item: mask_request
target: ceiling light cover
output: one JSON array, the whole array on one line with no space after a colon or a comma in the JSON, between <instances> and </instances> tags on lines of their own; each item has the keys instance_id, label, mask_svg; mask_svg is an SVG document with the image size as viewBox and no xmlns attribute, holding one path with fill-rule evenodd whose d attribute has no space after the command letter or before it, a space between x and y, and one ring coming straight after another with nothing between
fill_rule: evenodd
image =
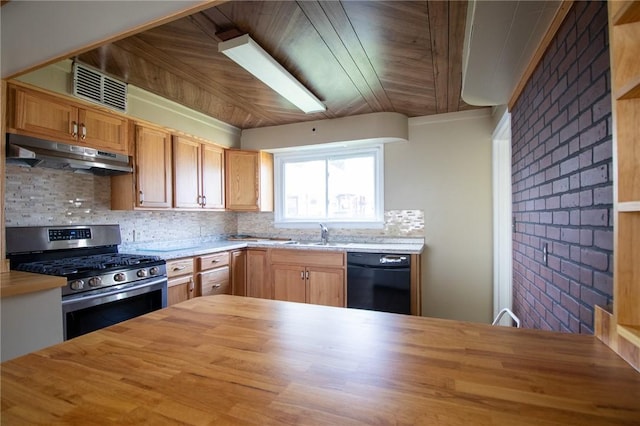
<instances>
[{"instance_id":1,"label":"ceiling light cover","mask_svg":"<svg viewBox=\"0 0 640 426\"><path fill-rule=\"evenodd\" d=\"M218 44L218 51L224 54L253 75L307 114L312 113L326 111L326 106L297 80L262 48L246 34Z\"/></svg>"}]
</instances>

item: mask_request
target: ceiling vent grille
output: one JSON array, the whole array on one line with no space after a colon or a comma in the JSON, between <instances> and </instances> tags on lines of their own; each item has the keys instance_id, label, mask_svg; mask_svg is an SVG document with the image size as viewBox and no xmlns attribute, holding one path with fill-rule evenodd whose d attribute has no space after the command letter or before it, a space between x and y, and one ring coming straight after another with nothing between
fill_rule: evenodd
<instances>
[{"instance_id":1,"label":"ceiling vent grille","mask_svg":"<svg viewBox=\"0 0 640 426\"><path fill-rule=\"evenodd\" d=\"M127 84L123 82L107 76L95 70L74 62L73 79L73 91L74 95L80 98L88 100L121 112L126 112L127 106Z\"/></svg>"}]
</instances>

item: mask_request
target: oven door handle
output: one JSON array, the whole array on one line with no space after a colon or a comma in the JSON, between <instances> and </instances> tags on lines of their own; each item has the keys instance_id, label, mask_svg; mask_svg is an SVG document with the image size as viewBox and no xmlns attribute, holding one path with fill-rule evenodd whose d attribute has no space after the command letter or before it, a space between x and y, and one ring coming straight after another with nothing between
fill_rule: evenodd
<instances>
[{"instance_id":1,"label":"oven door handle","mask_svg":"<svg viewBox=\"0 0 640 426\"><path fill-rule=\"evenodd\" d=\"M161 277L151 280L145 280L144 282L126 287L120 287L112 290L90 295L64 299L62 301L63 312L65 313L104 303L108 303L112 301L122 300L124 298L146 293L147 292L164 287L164 292L166 292L167 281L167 277ZM166 306L164 302L162 306Z\"/></svg>"}]
</instances>

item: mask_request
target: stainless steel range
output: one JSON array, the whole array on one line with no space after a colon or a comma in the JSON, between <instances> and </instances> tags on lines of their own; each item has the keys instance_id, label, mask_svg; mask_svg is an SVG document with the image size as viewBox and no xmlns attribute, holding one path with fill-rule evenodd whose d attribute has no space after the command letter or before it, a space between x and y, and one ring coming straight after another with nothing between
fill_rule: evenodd
<instances>
[{"instance_id":1,"label":"stainless steel range","mask_svg":"<svg viewBox=\"0 0 640 426\"><path fill-rule=\"evenodd\" d=\"M142 255L119 253L118 246L121 242L119 225L88 225L84 226L38 227L6 227L7 257L11 263L11 269L36 273L67 277L67 284L62 290L62 309L65 340L162 308L167 306L167 285L166 262L159 257Z\"/></svg>"}]
</instances>

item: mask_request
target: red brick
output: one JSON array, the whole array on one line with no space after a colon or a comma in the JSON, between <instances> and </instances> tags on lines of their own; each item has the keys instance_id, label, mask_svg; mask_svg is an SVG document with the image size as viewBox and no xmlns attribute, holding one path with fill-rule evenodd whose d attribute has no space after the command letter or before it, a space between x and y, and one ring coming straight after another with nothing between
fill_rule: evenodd
<instances>
[{"instance_id":1,"label":"red brick","mask_svg":"<svg viewBox=\"0 0 640 426\"><path fill-rule=\"evenodd\" d=\"M560 174L563 175L573 172L579 169L580 167L580 158L578 157L573 157L563 161L560 165Z\"/></svg>"},{"instance_id":2,"label":"red brick","mask_svg":"<svg viewBox=\"0 0 640 426\"><path fill-rule=\"evenodd\" d=\"M557 272L553 272L553 284L559 288L560 290L568 293L570 289L570 281Z\"/></svg>"},{"instance_id":3,"label":"red brick","mask_svg":"<svg viewBox=\"0 0 640 426\"><path fill-rule=\"evenodd\" d=\"M580 193L580 207L587 207L592 205L593 203L592 190L586 190L581 192Z\"/></svg>"},{"instance_id":4,"label":"red brick","mask_svg":"<svg viewBox=\"0 0 640 426\"><path fill-rule=\"evenodd\" d=\"M566 242L579 244L579 231L578 229L568 228L562 228L561 233L561 240Z\"/></svg>"},{"instance_id":5,"label":"red brick","mask_svg":"<svg viewBox=\"0 0 640 426\"><path fill-rule=\"evenodd\" d=\"M610 138L599 144L593 147L593 162L598 163L602 161L611 161L612 157L612 140Z\"/></svg>"},{"instance_id":6,"label":"red brick","mask_svg":"<svg viewBox=\"0 0 640 426\"><path fill-rule=\"evenodd\" d=\"M592 286L593 282L593 271L591 268L585 267L581 267L580 270L580 284L590 286Z\"/></svg>"},{"instance_id":7,"label":"red brick","mask_svg":"<svg viewBox=\"0 0 640 426\"><path fill-rule=\"evenodd\" d=\"M553 312L554 316L558 318L562 323L568 324L569 322L569 312L563 307L558 303L554 303L553 306Z\"/></svg>"},{"instance_id":8,"label":"red brick","mask_svg":"<svg viewBox=\"0 0 640 426\"><path fill-rule=\"evenodd\" d=\"M580 174L580 179L582 186L587 186L596 185L608 182L608 165L603 165L601 166L582 171Z\"/></svg>"},{"instance_id":9,"label":"red brick","mask_svg":"<svg viewBox=\"0 0 640 426\"><path fill-rule=\"evenodd\" d=\"M579 226L580 224L580 217L581 213L579 209L573 209L575 210L570 210L570 225L575 226Z\"/></svg>"},{"instance_id":10,"label":"red brick","mask_svg":"<svg viewBox=\"0 0 640 426\"><path fill-rule=\"evenodd\" d=\"M560 300L561 306L567 310L570 314L577 318L580 316L579 304L574 298L570 296L565 293L563 293Z\"/></svg>"},{"instance_id":11,"label":"red brick","mask_svg":"<svg viewBox=\"0 0 640 426\"><path fill-rule=\"evenodd\" d=\"M545 205L547 210L554 209L556 209L560 207L560 197L558 196L552 196L554 197L550 197L545 200Z\"/></svg>"},{"instance_id":12,"label":"red brick","mask_svg":"<svg viewBox=\"0 0 640 426\"><path fill-rule=\"evenodd\" d=\"M579 168L583 169L588 167L592 165L593 163L593 151L590 149L579 154Z\"/></svg>"},{"instance_id":13,"label":"red brick","mask_svg":"<svg viewBox=\"0 0 640 426\"><path fill-rule=\"evenodd\" d=\"M578 193L568 193L562 195L561 198L560 204L562 208L573 207L578 207L580 203L580 197ZM565 224L568 224L568 220L567 223Z\"/></svg>"},{"instance_id":14,"label":"red brick","mask_svg":"<svg viewBox=\"0 0 640 426\"><path fill-rule=\"evenodd\" d=\"M613 232L610 230L594 230L594 246L609 251L613 251Z\"/></svg>"},{"instance_id":15,"label":"red brick","mask_svg":"<svg viewBox=\"0 0 640 426\"><path fill-rule=\"evenodd\" d=\"M593 275L593 287L599 291L604 294L611 295L613 294L613 279L611 275L606 273L602 272L595 271Z\"/></svg>"},{"instance_id":16,"label":"red brick","mask_svg":"<svg viewBox=\"0 0 640 426\"><path fill-rule=\"evenodd\" d=\"M612 197L610 75L607 50L606 3L574 2L555 39L551 43L512 111L513 212L518 221L513 239L514 306L523 320L524 326L571 332L593 332L593 304L610 301L612 290ZM547 266L542 265L541 246L547 242L551 250Z\"/></svg>"},{"instance_id":17,"label":"red brick","mask_svg":"<svg viewBox=\"0 0 640 426\"><path fill-rule=\"evenodd\" d=\"M594 209L592 210L583 210L581 213L581 225L586 225L607 227L608 223L608 209Z\"/></svg>"},{"instance_id":18,"label":"red brick","mask_svg":"<svg viewBox=\"0 0 640 426\"><path fill-rule=\"evenodd\" d=\"M602 252L593 250L588 248L583 248L581 251L581 256L580 260L582 264L590 266L598 270L603 271L607 271L609 264L608 257L607 253Z\"/></svg>"},{"instance_id":19,"label":"red brick","mask_svg":"<svg viewBox=\"0 0 640 426\"><path fill-rule=\"evenodd\" d=\"M569 189L569 182L568 178L563 178L553 182L553 193L556 194L560 193L565 192Z\"/></svg>"},{"instance_id":20,"label":"red brick","mask_svg":"<svg viewBox=\"0 0 640 426\"><path fill-rule=\"evenodd\" d=\"M556 225L568 225L569 223L569 215L567 211L555 211L557 212L553 212L553 224Z\"/></svg>"},{"instance_id":21,"label":"red brick","mask_svg":"<svg viewBox=\"0 0 640 426\"><path fill-rule=\"evenodd\" d=\"M607 123L604 121L600 121L592 127L588 129L581 133L579 137L580 141L580 148L582 149L596 144L604 139L609 136L607 128Z\"/></svg>"},{"instance_id":22,"label":"red brick","mask_svg":"<svg viewBox=\"0 0 640 426\"><path fill-rule=\"evenodd\" d=\"M579 244L582 246L591 246L593 243L593 231L589 229L581 229L580 232L580 239Z\"/></svg>"},{"instance_id":23,"label":"red brick","mask_svg":"<svg viewBox=\"0 0 640 426\"><path fill-rule=\"evenodd\" d=\"M580 278L580 268L575 264L574 263L563 260L560 261L561 264L561 268L560 269L563 274L575 280L579 280Z\"/></svg>"}]
</instances>

